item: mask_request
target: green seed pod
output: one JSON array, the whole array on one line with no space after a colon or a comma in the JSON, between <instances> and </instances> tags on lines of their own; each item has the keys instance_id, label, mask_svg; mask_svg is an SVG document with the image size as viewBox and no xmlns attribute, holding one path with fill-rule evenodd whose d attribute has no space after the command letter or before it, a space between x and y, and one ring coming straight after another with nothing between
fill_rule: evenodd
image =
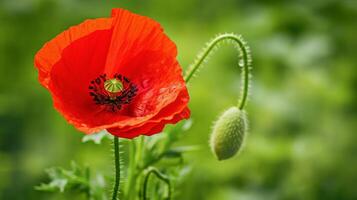
<instances>
[{"instance_id":1,"label":"green seed pod","mask_svg":"<svg viewBox=\"0 0 357 200\"><path fill-rule=\"evenodd\" d=\"M245 135L247 131L247 121L246 117L245 112L241 110L236 107L231 107L222 114L219 118L214 125L210 140L210 145L213 152L218 160L223 160L228 159L235 155L240 149L242 145Z\"/></svg>"},{"instance_id":2,"label":"green seed pod","mask_svg":"<svg viewBox=\"0 0 357 200\"><path fill-rule=\"evenodd\" d=\"M106 91L113 93L115 93L119 92L123 90L123 84L120 80L113 78L115 79L110 79L105 81L104 83L104 87Z\"/></svg>"}]
</instances>

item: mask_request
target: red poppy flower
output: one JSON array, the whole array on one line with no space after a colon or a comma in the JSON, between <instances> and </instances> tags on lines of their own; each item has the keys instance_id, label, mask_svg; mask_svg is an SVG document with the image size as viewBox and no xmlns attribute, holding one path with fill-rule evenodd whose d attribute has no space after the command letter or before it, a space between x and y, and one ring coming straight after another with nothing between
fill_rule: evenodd
<instances>
[{"instance_id":1,"label":"red poppy flower","mask_svg":"<svg viewBox=\"0 0 357 200\"><path fill-rule=\"evenodd\" d=\"M42 47L35 56L35 65L39 72L39 82L50 91L54 102L54 106L66 119L70 123L74 125L77 129L86 133L93 133L105 129L112 134L119 137L132 138L142 134L151 135L162 131L165 124L174 123L189 117L190 112L187 106L189 99L188 91L182 76L182 70L176 59L177 51L175 44L165 35L160 25L150 18L134 14L122 9L113 9L111 18L90 19L61 33Z\"/></svg>"}]
</instances>

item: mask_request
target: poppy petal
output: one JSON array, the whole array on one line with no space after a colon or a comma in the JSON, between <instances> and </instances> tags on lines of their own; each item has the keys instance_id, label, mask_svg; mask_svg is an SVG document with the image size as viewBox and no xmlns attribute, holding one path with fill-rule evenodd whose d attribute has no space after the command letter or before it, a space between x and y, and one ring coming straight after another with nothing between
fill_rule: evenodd
<instances>
[{"instance_id":1,"label":"poppy petal","mask_svg":"<svg viewBox=\"0 0 357 200\"><path fill-rule=\"evenodd\" d=\"M188 98L187 90L183 90L175 102L169 105L160 111L160 113L155 116L151 119L148 120L143 123L136 126L130 126L122 128L118 128L118 127L107 129L107 131L114 135L121 137L130 138L137 136L141 134L144 134L150 131L151 134L154 134L151 130L159 124L164 124L168 123L172 124L176 123L181 119L188 119L190 115L189 109L187 108ZM155 133L161 132L159 131Z\"/></svg>"},{"instance_id":2,"label":"poppy petal","mask_svg":"<svg viewBox=\"0 0 357 200\"><path fill-rule=\"evenodd\" d=\"M119 137L131 139L140 135L145 135L149 136L162 132L162 131L166 124L175 124L181 120L184 119L188 119L190 115L190 112L188 108L185 108L185 109L171 118L167 119L163 119L162 121L158 122L151 122L147 123L140 127L136 127L131 129L127 131L123 131L119 129L115 128L108 129L107 131L112 134Z\"/></svg>"},{"instance_id":3,"label":"poppy petal","mask_svg":"<svg viewBox=\"0 0 357 200\"><path fill-rule=\"evenodd\" d=\"M113 24L114 28L113 31L112 40L108 56L105 70L108 74L112 74L118 71L122 71L129 68L123 64L134 59L139 54L146 51L158 51L175 58L177 54L177 49L175 44L167 37L159 23L147 17L135 14L123 9L112 9Z\"/></svg>"},{"instance_id":4,"label":"poppy petal","mask_svg":"<svg viewBox=\"0 0 357 200\"><path fill-rule=\"evenodd\" d=\"M39 72L39 81L44 87L48 88L48 85L50 77L49 73L50 73L53 66L61 59L62 55L62 51L67 47L73 42L95 31L102 30L106 30L111 28L112 24L112 18L99 18L97 19L93 19L87 20L80 24L79 25L70 27L69 29L63 32L50 41L44 44L44 46L37 52L35 56L34 63Z\"/></svg>"},{"instance_id":5,"label":"poppy petal","mask_svg":"<svg viewBox=\"0 0 357 200\"><path fill-rule=\"evenodd\" d=\"M176 45L166 36L161 26L150 18L134 14L123 9L113 9L111 18L103 18L86 21L63 32L47 43L42 48L35 56L35 65L39 72L39 82L52 93L55 108L72 124L79 130L88 133L98 132L103 129L113 130L115 132L127 133L126 137L135 137L138 133L151 135L161 130L166 123L174 123L189 116L187 105L189 98L186 86L182 76L182 70L176 59L177 53ZM131 83L135 85L138 90L128 105L119 106L119 111L108 112L104 105L98 105L89 94L90 84L94 79L106 73L110 78L115 74L120 74L130 79ZM135 130L137 134L132 134Z\"/></svg>"},{"instance_id":6,"label":"poppy petal","mask_svg":"<svg viewBox=\"0 0 357 200\"><path fill-rule=\"evenodd\" d=\"M84 126L94 118L96 114L101 112L102 108L95 104L89 94L88 86L91 80L103 71L103 66L105 63L110 40L111 30L100 30L92 33L73 42L62 51L61 59L52 67L50 75L50 81L48 85L53 97L55 107L73 124L77 127Z\"/></svg>"}]
</instances>

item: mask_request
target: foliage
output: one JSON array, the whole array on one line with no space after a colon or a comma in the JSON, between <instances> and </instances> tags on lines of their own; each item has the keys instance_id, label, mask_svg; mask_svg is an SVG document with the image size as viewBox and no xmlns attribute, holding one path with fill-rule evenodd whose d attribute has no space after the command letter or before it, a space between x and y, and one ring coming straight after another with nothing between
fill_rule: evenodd
<instances>
[{"instance_id":1,"label":"foliage","mask_svg":"<svg viewBox=\"0 0 357 200\"><path fill-rule=\"evenodd\" d=\"M40 185L35 187L36 190L47 192L73 192L82 193L90 200L107 200L106 189L104 188L105 184L101 183L102 179L97 176L95 180L91 180L89 167L82 167L77 164L73 161L69 170L58 167L53 167L46 170L46 174L47 173L50 180L48 183L43 183Z\"/></svg>"},{"instance_id":2,"label":"foliage","mask_svg":"<svg viewBox=\"0 0 357 200\"><path fill-rule=\"evenodd\" d=\"M70 159L91 167L91 179L97 179L95 172L102 173L108 189L112 175L110 145L107 139L102 139L102 145L96 145L91 142L81 143L82 135L66 123L53 108L50 96L38 83L33 65L33 56L43 43L61 31L88 18L95 18L101 16L113 7L124 7L141 14L149 16L160 22L171 39L177 43L179 62L185 69L205 42L218 32L233 32L242 34L249 43L254 57L253 91L247 108L250 128L244 149L236 159L219 162L211 155L207 143L213 120L226 108L232 105L239 94L240 78L236 65L235 51L222 46L215 54L197 79L192 79L189 88L191 99L190 106L195 124L172 146L171 150L183 145L200 146L198 150L185 155L184 159L192 171L183 184L177 179L174 194L177 199L217 200L252 200L286 199L293 200L357 200L356 146L357 134L357 103L356 86L357 80L356 31L357 3L352 0L340 0L286 1L278 0L260 1L233 0L211 1L190 0L170 1L155 0L139 1L109 1L29 0L24 1L0 0L0 200L62 200L73 199L72 194L37 192L32 187L48 179L42 171L49 166L67 166ZM174 173L178 178L187 171L186 166L176 172L162 170L164 165L175 163L179 160L166 158L154 165L164 174ZM128 141L122 141L123 151L129 152ZM121 154L124 165L128 166L128 154ZM156 178L151 176L150 185L154 187ZM75 199L84 199L83 195Z\"/></svg>"},{"instance_id":3,"label":"foliage","mask_svg":"<svg viewBox=\"0 0 357 200\"><path fill-rule=\"evenodd\" d=\"M152 166L156 166L169 174L161 176L171 180L176 182L184 177L182 172L187 171L187 169L184 165L183 153L189 152L198 149L192 146L182 146L173 148L173 144L184 135L184 132L189 130L192 124L192 120L188 120L178 125L171 127L164 132L155 136L149 137L140 137L133 140L129 140L125 141L127 145L131 147L128 154L133 155L129 160L128 165L124 165L121 169L126 171L126 181L123 182L125 187L120 194L123 198L128 200L142 198L144 179L147 175L148 170L153 169L157 173L161 175L161 172ZM71 193L75 192L84 194L89 200L105 200L108 198L104 186L106 185L99 183L101 179L91 180L89 167L81 167L72 161L69 171L60 167L54 167L46 170L50 180L48 183L43 183L35 188L40 191L49 192L67 192ZM96 144L101 144L104 139L113 139L105 130L101 132L84 136L81 142L87 142L91 141ZM153 185L148 178L145 189L150 192L150 199L158 199L162 198L160 190L159 183L154 181Z\"/></svg>"}]
</instances>

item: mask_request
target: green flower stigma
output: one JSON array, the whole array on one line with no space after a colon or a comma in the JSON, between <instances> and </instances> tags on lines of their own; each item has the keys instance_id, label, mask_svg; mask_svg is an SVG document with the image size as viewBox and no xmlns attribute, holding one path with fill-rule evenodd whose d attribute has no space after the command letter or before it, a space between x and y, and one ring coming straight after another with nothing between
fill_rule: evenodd
<instances>
[{"instance_id":1,"label":"green flower stigma","mask_svg":"<svg viewBox=\"0 0 357 200\"><path fill-rule=\"evenodd\" d=\"M105 90L111 93L116 93L120 92L124 89L123 84L121 81L115 78L107 80L104 82L104 86Z\"/></svg>"}]
</instances>

